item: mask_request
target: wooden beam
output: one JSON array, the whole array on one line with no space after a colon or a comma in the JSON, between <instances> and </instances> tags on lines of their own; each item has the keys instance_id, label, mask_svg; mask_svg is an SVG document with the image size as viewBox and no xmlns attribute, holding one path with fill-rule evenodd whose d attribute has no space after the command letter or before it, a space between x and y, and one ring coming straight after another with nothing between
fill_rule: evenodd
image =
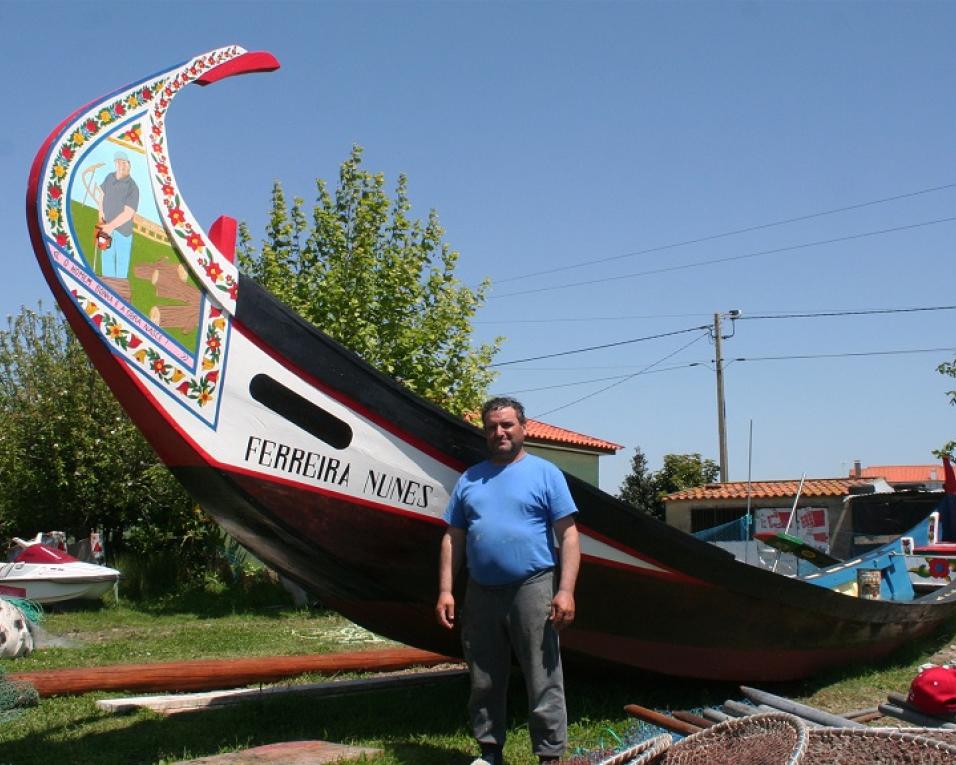
<instances>
[{"instance_id":1,"label":"wooden beam","mask_svg":"<svg viewBox=\"0 0 956 765\"><path fill-rule=\"evenodd\" d=\"M248 688L189 694L145 696L98 700L95 705L104 711L115 714L131 712L140 709L149 709L165 715L216 708L269 698L293 696L303 696L311 699L337 697L373 691L432 684L466 677L468 673L463 668L428 672L420 672L371 678L292 685L281 685L258 688Z\"/></svg>"},{"instance_id":2,"label":"wooden beam","mask_svg":"<svg viewBox=\"0 0 956 765\"><path fill-rule=\"evenodd\" d=\"M377 672L399 670L414 666L433 666L460 661L438 654L405 647L355 652L220 659L208 659L160 663L115 665L77 669L60 669L8 674L7 679L32 683L41 697L71 694L81 694L99 690L116 691L200 691L239 687L259 683L267 683L307 673L332 674L347 672Z\"/></svg>"},{"instance_id":3,"label":"wooden beam","mask_svg":"<svg viewBox=\"0 0 956 765\"><path fill-rule=\"evenodd\" d=\"M699 727L676 719L675 718L635 704L630 704L624 706L624 711L629 715L666 729L685 735L691 735L703 729Z\"/></svg>"}]
</instances>

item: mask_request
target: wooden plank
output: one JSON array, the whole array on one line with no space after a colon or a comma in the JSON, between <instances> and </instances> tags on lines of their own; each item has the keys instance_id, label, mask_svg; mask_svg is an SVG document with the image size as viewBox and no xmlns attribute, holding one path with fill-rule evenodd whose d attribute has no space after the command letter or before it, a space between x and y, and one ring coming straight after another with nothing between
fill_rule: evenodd
<instances>
[{"instance_id":1,"label":"wooden plank","mask_svg":"<svg viewBox=\"0 0 956 765\"><path fill-rule=\"evenodd\" d=\"M366 759L384 753L381 749L351 746L322 741L292 741L261 746L230 753L219 754L187 761L179 761L173 765L314 765L356 760L361 757Z\"/></svg>"},{"instance_id":2,"label":"wooden plank","mask_svg":"<svg viewBox=\"0 0 956 765\"><path fill-rule=\"evenodd\" d=\"M890 691L887 696L889 702L896 705L924 715L932 717L943 723L952 723L956 722L956 716L952 715L947 716L931 715L917 708L909 702L907 695Z\"/></svg>"},{"instance_id":3,"label":"wooden plank","mask_svg":"<svg viewBox=\"0 0 956 765\"><path fill-rule=\"evenodd\" d=\"M956 729L956 724L945 722L937 718L926 715L908 708L904 708L898 705L887 702L878 705L878 709L886 716L891 717L923 727L937 728Z\"/></svg>"},{"instance_id":4,"label":"wooden plank","mask_svg":"<svg viewBox=\"0 0 956 765\"><path fill-rule=\"evenodd\" d=\"M702 716L716 723L723 722L731 718L732 716L714 708L707 708L702 711Z\"/></svg>"},{"instance_id":5,"label":"wooden plank","mask_svg":"<svg viewBox=\"0 0 956 765\"><path fill-rule=\"evenodd\" d=\"M878 713L878 710L876 706L875 706L844 712L838 715L847 719L861 721L859 718L868 717Z\"/></svg>"},{"instance_id":6,"label":"wooden plank","mask_svg":"<svg viewBox=\"0 0 956 765\"><path fill-rule=\"evenodd\" d=\"M635 704L629 704L624 706L624 711L629 715L666 729L685 735L691 735L703 729L699 727L676 719L672 717Z\"/></svg>"},{"instance_id":7,"label":"wooden plank","mask_svg":"<svg viewBox=\"0 0 956 765\"><path fill-rule=\"evenodd\" d=\"M694 714L688 711L680 710L675 710L671 712L672 716L679 720L701 728L705 728L713 726L715 722L702 716Z\"/></svg>"},{"instance_id":8,"label":"wooden plank","mask_svg":"<svg viewBox=\"0 0 956 765\"><path fill-rule=\"evenodd\" d=\"M370 672L399 670L414 666L432 666L460 661L442 655L416 649L403 647L356 652L198 660L160 663L115 665L77 669L60 669L8 674L8 679L32 683L41 697L65 694L80 694L98 690L117 691L190 691L216 690L271 682L305 673L332 674L347 672Z\"/></svg>"},{"instance_id":9,"label":"wooden plank","mask_svg":"<svg viewBox=\"0 0 956 765\"><path fill-rule=\"evenodd\" d=\"M757 689L741 685L741 691L754 702L765 704L778 710L790 713L815 723L829 727L852 728L865 728L865 725L807 705Z\"/></svg>"},{"instance_id":10,"label":"wooden plank","mask_svg":"<svg viewBox=\"0 0 956 765\"><path fill-rule=\"evenodd\" d=\"M161 714L168 715L233 705L268 698L292 696L303 696L311 699L337 697L372 691L416 686L461 679L467 676L467 670L459 669L445 670L330 682L237 689L203 693L131 697L98 700L95 705L104 711L115 714L131 712L140 709L149 709Z\"/></svg>"}]
</instances>

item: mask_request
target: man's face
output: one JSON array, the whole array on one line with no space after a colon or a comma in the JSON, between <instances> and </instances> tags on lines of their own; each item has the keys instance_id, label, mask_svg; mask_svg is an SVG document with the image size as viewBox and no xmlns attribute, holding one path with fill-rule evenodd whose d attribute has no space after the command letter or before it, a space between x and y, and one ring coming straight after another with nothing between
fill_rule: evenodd
<instances>
[{"instance_id":1,"label":"man's face","mask_svg":"<svg viewBox=\"0 0 956 765\"><path fill-rule=\"evenodd\" d=\"M127 160L117 159L115 162L115 170L117 178L124 178L130 174L130 164Z\"/></svg>"},{"instance_id":2,"label":"man's face","mask_svg":"<svg viewBox=\"0 0 956 765\"><path fill-rule=\"evenodd\" d=\"M525 426L519 422L518 417L513 407L505 407L490 411L485 415L483 423L486 440L492 461L505 463L513 460L521 452L525 438Z\"/></svg>"}]
</instances>

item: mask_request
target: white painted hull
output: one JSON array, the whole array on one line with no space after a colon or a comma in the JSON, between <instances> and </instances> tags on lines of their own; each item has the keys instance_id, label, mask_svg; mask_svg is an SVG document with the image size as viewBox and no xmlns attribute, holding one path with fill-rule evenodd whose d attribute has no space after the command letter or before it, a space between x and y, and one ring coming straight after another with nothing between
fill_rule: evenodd
<instances>
[{"instance_id":1,"label":"white painted hull","mask_svg":"<svg viewBox=\"0 0 956 765\"><path fill-rule=\"evenodd\" d=\"M97 599L111 589L118 580L120 572L111 568L82 562L59 565L41 565L14 562L4 564L0 569L0 596L23 598L43 604L57 603L78 599Z\"/></svg>"}]
</instances>

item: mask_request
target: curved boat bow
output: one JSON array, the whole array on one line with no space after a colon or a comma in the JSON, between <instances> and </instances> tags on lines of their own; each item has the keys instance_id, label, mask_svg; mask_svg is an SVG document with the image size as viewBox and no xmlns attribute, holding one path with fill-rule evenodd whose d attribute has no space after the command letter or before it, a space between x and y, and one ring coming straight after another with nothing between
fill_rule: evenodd
<instances>
[{"instance_id":1,"label":"curved boat bow","mask_svg":"<svg viewBox=\"0 0 956 765\"><path fill-rule=\"evenodd\" d=\"M303 585L329 606L372 630L419 647L454 655L460 651L458 637L437 627L432 614L442 510L461 470L485 454L481 432L415 396L291 312L235 269L226 225L213 226L212 237L202 229L181 197L169 160L164 118L173 98L187 83L208 84L230 75L277 68L274 57L233 47L216 50L115 92L73 114L44 142L31 171L26 208L32 241L43 272L71 325L114 393L160 455L204 508L234 537L271 566ZM651 519L581 481L568 477L580 514L584 563L579 580L577 622L562 638L568 659L598 659L678 675L720 679L778 680L801 677L835 664L874 659L943 623L956 608L952 587L920 602L903 603L860 600L738 563L721 551Z\"/></svg>"}]
</instances>

